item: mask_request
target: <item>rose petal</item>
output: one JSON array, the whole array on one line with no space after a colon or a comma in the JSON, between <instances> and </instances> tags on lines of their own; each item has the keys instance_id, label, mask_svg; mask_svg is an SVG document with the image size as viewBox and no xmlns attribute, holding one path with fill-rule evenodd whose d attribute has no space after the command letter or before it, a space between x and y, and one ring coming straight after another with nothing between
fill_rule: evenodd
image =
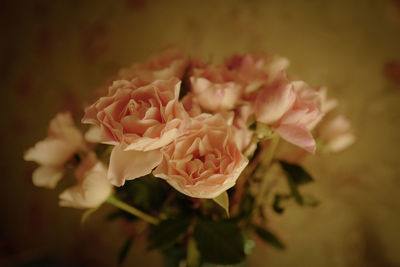
<instances>
[{"instance_id":1,"label":"rose petal","mask_svg":"<svg viewBox=\"0 0 400 267\"><path fill-rule=\"evenodd\" d=\"M33 173L32 180L34 185L39 187L43 187L51 189L54 189L59 181L62 177L65 171L61 168L44 166L39 166Z\"/></svg>"},{"instance_id":2,"label":"rose petal","mask_svg":"<svg viewBox=\"0 0 400 267\"><path fill-rule=\"evenodd\" d=\"M286 85L269 88L269 87L265 88L257 98L255 105L255 110L258 122L259 121L267 124L275 122L281 118L293 105L296 99L296 95L294 91L291 83L286 84Z\"/></svg>"},{"instance_id":3,"label":"rose petal","mask_svg":"<svg viewBox=\"0 0 400 267\"><path fill-rule=\"evenodd\" d=\"M99 143L106 142L107 138L107 136L102 129L102 128L96 125L92 125L89 129L85 134L84 136L85 140L91 143Z\"/></svg>"},{"instance_id":4,"label":"rose petal","mask_svg":"<svg viewBox=\"0 0 400 267\"><path fill-rule=\"evenodd\" d=\"M305 128L299 126L293 125L287 125L283 124L278 127L275 131L284 139L289 142L302 148L309 152L314 153L316 148L316 144L314 139L310 132Z\"/></svg>"},{"instance_id":5,"label":"rose petal","mask_svg":"<svg viewBox=\"0 0 400 267\"><path fill-rule=\"evenodd\" d=\"M60 166L64 164L72 155L77 149L64 140L55 138L49 137L45 139L36 143L34 147L25 152L24 156L24 160L29 161L33 161L41 165L52 166Z\"/></svg>"},{"instance_id":6,"label":"rose petal","mask_svg":"<svg viewBox=\"0 0 400 267\"><path fill-rule=\"evenodd\" d=\"M130 180L149 174L152 170L154 168L159 165L162 159L162 153L158 150L146 151L148 152L130 150L126 151L120 146L116 146L112 151L110 158L110 163L108 173L108 178L113 185L120 186L124 185L125 180Z\"/></svg>"},{"instance_id":7,"label":"rose petal","mask_svg":"<svg viewBox=\"0 0 400 267\"><path fill-rule=\"evenodd\" d=\"M178 136L179 136L179 130L177 129L171 129L163 134L160 138L152 138L144 137L136 138L138 139L134 142L133 142L125 148L125 151L133 150L146 151L150 151L164 146L169 144L172 141Z\"/></svg>"},{"instance_id":8,"label":"rose petal","mask_svg":"<svg viewBox=\"0 0 400 267\"><path fill-rule=\"evenodd\" d=\"M327 144L329 148L332 152L338 152L343 150L351 145L355 142L355 136L351 133L345 133L339 136L327 143Z\"/></svg>"},{"instance_id":9,"label":"rose petal","mask_svg":"<svg viewBox=\"0 0 400 267\"><path fill-rule=\"evenodd\" d=\"M71 187L61 193L59 197L60 199L60 206L78 208L94 208L102 204L109 196L112 192L112 186L107 179L107 171L102 163L98 163L87 172L81 184Z\"/></svg>"},{"instance_id":10,"label":"rose petal","mask_svg":"<svg viewBox=\"0 0 400 267\"><path fill-rule=\"evenodd\" d=\"M230 127L221 115L203 114L194 118L186 133L176 139L170 144L162 149L163 155L163 159L159 166L153 172L154 176L164 179L178 191L189 196L199 198L213 198L234 185L237 179L242 171L248 163L247 158L242 155L233 139Z\"/></svg>"}]
</instances>

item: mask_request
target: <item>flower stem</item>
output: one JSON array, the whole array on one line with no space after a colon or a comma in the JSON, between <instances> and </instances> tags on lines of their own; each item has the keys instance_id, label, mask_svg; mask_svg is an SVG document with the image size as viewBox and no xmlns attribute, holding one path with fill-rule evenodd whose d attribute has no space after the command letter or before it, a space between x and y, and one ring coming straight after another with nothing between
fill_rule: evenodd
<instances>
[{"instance_id":1,"label":"flower stem","mask_svg":"<svg viewBox=\"0 0 400 267\"><path fill-rule=\"evenodd\" d=\"M107 202L131 214L140 218L144 221L151 224L156 225L160 222L159 221L158 219L143 212L135 208L120 200L119 200L112 195L107 200Z\"/></svg>"},{"instance_id":2,"label":"flower stem","mask_svg":"<svg viewBox=\"0 0 400 267\"><path fill-rule=\"evenodd\" d=\"M260 163L259 163L261 166L260 170L262 174L262 181L255 199L254 210L255 214L258 214L258 209L262 202L268 183L267 174L269 169L270 169L272 161L280 139L278 135L274 135L271 139L266 151ZM255 175L258 176L260 172L256 172Z\"/></svg>"},{"instance_id":3,"label":"flower stem","mask_svg":"<svg viewBox=\"0 0 400 267\"><path fill-rule=\"evenodd\" d=\"M270 143L268 146L264 156L261 162L262 166L267 167L270 165L273 159L273 157L277 148L279 141L280 138L279 135L275 134L271 139Z\"/></svg>"}]
</instances>

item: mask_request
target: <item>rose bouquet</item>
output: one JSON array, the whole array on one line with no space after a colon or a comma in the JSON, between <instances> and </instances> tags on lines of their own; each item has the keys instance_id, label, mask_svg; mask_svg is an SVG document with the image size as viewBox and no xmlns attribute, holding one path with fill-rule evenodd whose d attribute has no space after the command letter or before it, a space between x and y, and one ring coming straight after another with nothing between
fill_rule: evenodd
<instances>
[{"instance_id":1,"label":"rose bouquet","mask_svg":"<svg viewBox=\"0 0 400 267\"><path fill-rule=\"evenodd\" d=\"M266 220L269 212L282 213L287 205L314 205L318 202L310 196L302 196L298 187L313 180L300 165L303 158L309 154L341 151L355 141L347 118L332 112L337 102L326 97L326 88L313 89L303 81L293 80L286 75L287 59L270 55L233 55L220 64L210 64L197 59L189 59L179 48L169 47L158 54L119 72L107 85L100 89L102 96L86 109L81 122L91 126L82 131L76 127L71 114L67 112L58 114L50 123L47 137L25 152L24 160L37 162L40 166L33 172L33 183L39 187L55 188L67 169L72 169L76 177L76 185L65 190L59 196L61 206L85 209L84 221L105 202L118 207L107 219L122 218L133 225L145 222L145 229L138 227L137 231L147 231L149 249L160 249L166 256L166 265L178 265L197 266L205 264L235 264L243 262L254 246L254 234L279 249L284 249L284 243L267 228ZM121 250L120 263L126 254L136 232L134 231ZM275 190L271 180L284 182L283 190Z\"/></svg>"}]
</instances>

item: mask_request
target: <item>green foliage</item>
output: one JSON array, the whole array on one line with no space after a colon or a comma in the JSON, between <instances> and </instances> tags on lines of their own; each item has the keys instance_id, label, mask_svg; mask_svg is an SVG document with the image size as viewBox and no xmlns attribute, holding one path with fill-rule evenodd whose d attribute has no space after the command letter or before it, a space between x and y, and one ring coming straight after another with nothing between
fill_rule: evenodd
<instances>
[{"instance_id":1,"label":"green foliage","mask_svg":"<svg viewBox=\"0 0 400 267\"><path fill-rule=\"evenodd\" d=\"M301 185L306 184L313 181L312 177L300 166L298 165L289 163L284 161L280 161L280 163L282 167L285 171L287 175L287 179L292 195L298 204L303 205L304 203L303 199L298 190L298 186Z\"/></svg>"},{"instance_id":2,"label":"green foliage","mask_svg":"<svg viewBox=\"0 0 400 267\"><path fill-rule=\"evenodd\" d=\"M284 209L284 208L281 207L281 202L290 198L292 196L277 194L274 199L273 206L274 211L278 213L283 213Z\"/></svg>"},{"instance_id":3,"label":"green foliage","mask_svg":"<svg viewBox=\"0 0 400 267\"><path fill-rule=\"evenodd\" d=\"M218 196L214 198L213 197L213 201L217 203L219 206L223 208L228 218L229 218L229 197L227 192L225 191Z\"/></svg>"},{"instance_id":4,"label":"green foliage","mask_svg":"<svg viewBox=\"0 0 400 267\"><path fill-rule=\"evenodd\" d=\"M313 181L311 175L300 166L298 165L289 163L284 161L280 161L281 166L290 177L296 185L299 185L306 184Z\"/></svg>"},{"instance_id":5,"label":"green foliage","mask_svg":"<svg viewBox=\"0 0 400 267\"><path fill-rule=\"evenodd\" d=\"M152 249L158 248L162 249L171 246L176 243L178 239L186 233L191 223L190 219L186 218L177 218L173 219L169 219L161 221L158 225L154 226L152 230L149 235L149 248Z\"/></svg>"},{"instance_id":6,"label":"green foliage","mask_svg":"<svg viewBox=\"0 0 400 267\"><path fill-rule=\"evenodd\" d=\"M243 261L245 257L243 236L237 224L231 221L221 221L199 220L195 227L194 233L194 237L197 243L198 248L204 261L219 264L234 264Z\"/></svg>"},{"instance_id":7,"label":"green foliage","mask_svg":"<svg viewBox=\"0 0 400 267\"><path fill-rule=\"evenodd\" d=\"M120 197L122 199L129 204L145 211L158 210L164 201L167 195L167 191L165 189L165 182L151 175L147 175L147 176L137 179L131 181L127 181L124 187L121 187L117 193Z\"/></svg>"},{"instance_id":8,"label":"green foliage","mask_svg":"<svg viewBox=\"0 0 400 267\"><path fill-rule=\"evenodd\" d=\"M270 232L266 230L263 228L256 226L254 226L255 231L257 235L263 239L263 240L276 248L281 250L285 249L285 247L283 243L274 235Z\"/></svg>"},{"instance_id":9,"label":"green foliage","mask_svg":"<svg viewBox=\"0 0 400 267\"><path fill-rule=\"evenodd\" d=\"M256 121L253 121L252 123L248 125L248 129L251 131L256 131L257 127L257 125Z\"/></svg>"}]
</instances>

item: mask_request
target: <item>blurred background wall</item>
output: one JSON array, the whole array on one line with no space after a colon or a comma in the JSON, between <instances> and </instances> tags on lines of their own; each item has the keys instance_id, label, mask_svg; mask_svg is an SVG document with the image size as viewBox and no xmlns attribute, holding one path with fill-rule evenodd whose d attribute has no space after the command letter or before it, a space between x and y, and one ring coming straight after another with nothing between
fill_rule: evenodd
<instances>
[{"instance_id":1,"label":"blurred background wall","mask_svg":"<svg viewBox=\"0 0 400 267\"><path fill-rule=\"evenodd\" d=\"M277 0L197 1L155 1L147 0L95 1L81 0L61 1L39 0L23 1L1 0L0 5L1 36L0 49L1 122L0 155L0 264L14 265L42 259L69 265L88 266L113 266L130 227L121 221L107 222L104 217L111 208L106 206L96 213L85 227L80 227L81 211L58 207L58 196L63 186L54 191L34 187L31 182L31 174L36 165L22 161L23 151L45 136L48 121L59 111L73 110L78 122L82 114L82 108L91 101L92 92L120 69L145 58L167 44L180 44L192 55L216 61L235 52L272 52L286 57L292 62L288 73L314 86L327 85L330 95L340 100L340 110L353 121L357 142L349 149L336 155L308 158L306 165L317 182L303 189L316 195L322 203L316 208L289 207L283 215L270 217L270 225L289 247L284 253L260 244L249 261L248 266L400 266L400 32L400 0L281 1ZM126 266L158 266L161 262L158 253L147 252L142 239L138 238L127 259Z\"/></svg>"}]
</instances>

